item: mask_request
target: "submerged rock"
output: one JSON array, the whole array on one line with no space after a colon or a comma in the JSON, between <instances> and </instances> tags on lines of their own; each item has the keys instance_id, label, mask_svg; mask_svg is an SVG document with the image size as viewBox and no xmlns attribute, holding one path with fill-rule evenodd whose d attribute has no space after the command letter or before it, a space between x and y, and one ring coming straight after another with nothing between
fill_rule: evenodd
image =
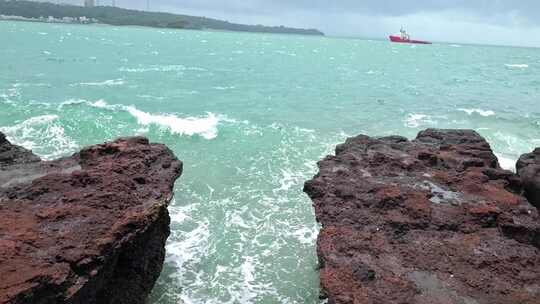
<instances>
[{"instance_id":1,"label":"submerged rock","mask_svg":"<svg viewBox=\"0 0 540 304\"><path fill-rule=\"evenodd\" d=\"M540 147L531 153L521 156L517 164L517 171L522 180L525 194L529 201L538 208L540 208Z\"/></svg>"},{"instance_id":2,"label":"submerged rock","mask_svg":"<svg viewBox=\"0 0 540 304\"><path fill-rule=\"evenodd\" d=\"M89 147L70 157L50 162L41 161L28 151L12 145L0 134L0 303L144 303L162 269L165 251L164 246L169 233L170 218L166 207L173 195L173 184L182 172L182 164L166 146L158 144L150 144L147 139L138 137L119 139L113 142Z\"/></svg>"},{"instance_id":3,"label":"submerged rock","mask_svg":"<svg viewBox=\"0 0 540 304\"><path fill-rule=\"evenodd\" d=\"M322 291L329 304L361 303L476 304L540 303L540 219L537 211L521 194L521 182L517 175L501 169L488 143L474 131L462 130L431 130L422 131L415 140L410 141L402 137L373 138L366 136L351 138L337 147L335 156L329 156L319 162L320 173L305 184L305 191L313 200L317 218L322 227L317 243Z\"/></svg>"}]
</instances>

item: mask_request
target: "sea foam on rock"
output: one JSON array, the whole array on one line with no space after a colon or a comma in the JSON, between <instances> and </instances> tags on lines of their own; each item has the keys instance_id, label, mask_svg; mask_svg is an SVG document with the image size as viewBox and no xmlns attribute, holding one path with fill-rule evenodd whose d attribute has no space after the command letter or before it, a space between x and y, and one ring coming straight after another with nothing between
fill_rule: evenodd
<instances>
[{"instance_id":1,"label":"sea foam on rock","mask_svg":"<svg viewBox=\"0 0 540 304\"><path fill-rule=\"evenodd\" d=\"M398 136L375 138L361 135L350 139L336 148L336 155L327 157L319 162L320 173L305 184L305 191L313 200L317 219L323 225L317 243L320 266L320 279L323 296L328 298L328 304L378 303L443 304L477 304L540 303L540 218L537 210L522 195L521 179L512 172L501 169L488 143L476 132L468 130L431 130L422 131L413 141Z\"/></svg>"},{"instance_id":2,"label":"sea foam on rock","mask_svg":"<svg viewBox=\"0 0 540 304\"><path fill-rule=\"evenodd\" d=\"M113 142L86 148L70 157L48 162L42 161L28 150L10 144L0 133L0 303L140 303L144 303L161 271L165 253L164 245L169 234L170 218L166 207L172 197L174 181L182 174L182 164L166 146L158 144L150 144L146 138L139 137L119 139Z\"/></svg>"}]
</instances>

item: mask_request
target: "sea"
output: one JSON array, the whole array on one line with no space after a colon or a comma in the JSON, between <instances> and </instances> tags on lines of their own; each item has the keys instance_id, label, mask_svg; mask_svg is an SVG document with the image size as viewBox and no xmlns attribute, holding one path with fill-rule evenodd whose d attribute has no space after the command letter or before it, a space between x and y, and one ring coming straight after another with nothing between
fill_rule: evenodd
<instances>
[{"instance_id":1,"label":"sea","mask_svg":"<svg viewBox=\"0 0 540 304\"><path fill-rule=\"evenodd\" d=\"M150 298L150 304L240 303L320 303L316 241L319 229L310 200L302 191L303 183L317 173L317 161L334 150L335 145L354 135L382 136L396 134L414 138L419 131L428 128L468 128L476 130L488 140L504 168L512 170L519 155L540 146L540 49L452 44L415 45L393 44L387 41L287 35L178 30L98 25L70 25L0 21L0 130L14 143L32 150L44 159L51 160L75 153L83 147L124 136L141 135L169 146L185 164L184 173L175 185L175 197L169 208L172 220L164 269Z\"/></svg>"}]
</instances>

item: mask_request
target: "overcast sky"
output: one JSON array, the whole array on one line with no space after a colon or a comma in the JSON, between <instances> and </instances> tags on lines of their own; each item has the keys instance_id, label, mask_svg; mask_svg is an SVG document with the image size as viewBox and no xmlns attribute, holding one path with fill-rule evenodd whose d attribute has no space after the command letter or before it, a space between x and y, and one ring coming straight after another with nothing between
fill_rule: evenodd
<instances>
[{"instance_id":1,"label":"overcast sky","mask_svg":"<svg viewBox=\"0 0 540 304\"><path fill-rule=\"evenodd\" d=\"M151 10L164 11L212 17L240 23L290 26L308 28L317 28L329 35L377 38L385 38L388 34L397 32L402 25L412 34L413 38L452 42L514 45L527 46L540 46L540 0L359 0L151 0ZM117 6L141 9L146 8L146 0L116 0ZM109 4L113 0L98 0L102 4ZM65 0L72 3L84 2L75 0Z\"/></svg>"}]
</instances>

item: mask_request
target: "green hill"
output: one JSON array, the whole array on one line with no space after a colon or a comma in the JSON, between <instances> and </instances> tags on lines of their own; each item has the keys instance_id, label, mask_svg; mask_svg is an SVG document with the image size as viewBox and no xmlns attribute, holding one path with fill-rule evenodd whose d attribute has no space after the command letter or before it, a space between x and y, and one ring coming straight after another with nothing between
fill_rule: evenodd
<instances>
[{"instance_id":1,"label":"green hill","mask_svg":"<svg viewBox=\"0 0 540 304\"><path fill-rule=\"evenodd\" d=\"M37 19L41 17L49 17L60 18L69 17L73 18L84 17L91 18L101 23L113 25L133 25L166 28L192 29L201 30L207 29L232 31L274 33L291 34L316 35L325 35L316 29L302 29L290 28L281 26L277 27L272 27L260 25L247 25L232 23L220 20L202 17L155 12L147 12L107 6L101 6L89 8L80 6L68 5L61 5L44 2L0 0L0 15L15 16Z\"/></svg>"}]
</instances>

